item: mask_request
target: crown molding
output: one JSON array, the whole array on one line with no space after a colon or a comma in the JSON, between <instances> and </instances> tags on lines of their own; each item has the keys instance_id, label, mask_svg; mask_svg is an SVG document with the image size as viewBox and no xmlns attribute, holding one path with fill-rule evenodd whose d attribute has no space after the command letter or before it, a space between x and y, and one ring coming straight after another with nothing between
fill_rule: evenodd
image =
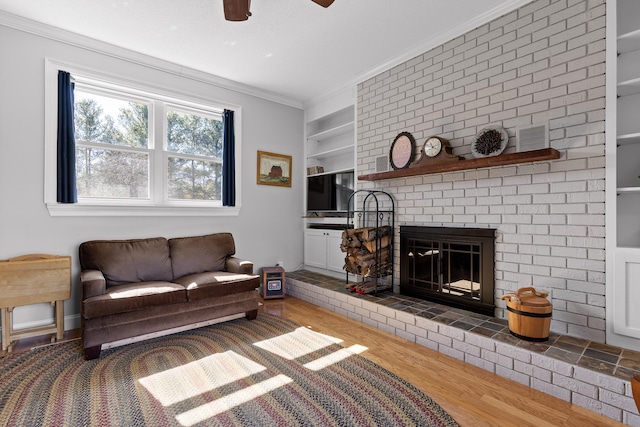
<instances>
[{"instance_id":1,"label":"crown molding","mask_svg":"<svg viewBox=\"0 0 640 427\"><path fill-rule=\"evenodd\" d=\"M225 89L263 99L303 110L304 105L302 101L231 80L144 54L78 34L11 14L0 10L0 25L93 52L108 56L131 63Z\"/></svg>"}]
</instances>

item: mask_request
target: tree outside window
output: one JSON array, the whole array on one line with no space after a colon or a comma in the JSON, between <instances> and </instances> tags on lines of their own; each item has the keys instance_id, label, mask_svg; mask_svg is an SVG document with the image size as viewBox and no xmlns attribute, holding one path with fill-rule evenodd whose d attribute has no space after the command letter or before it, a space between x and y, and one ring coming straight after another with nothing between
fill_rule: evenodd
<instances>
[{"instance_id":1,"label":"tree outside window","mask_svg":"<svg viewBox=\"0 0 640 427\"><path fill-rule=\"evenodd\" d=\"M185 112L169 109L167 113L167 151L171 153L168 157L168 198L174 199L221 200L222 152L223 143L222 138L222 123L219 117L213 118L191 112Z\"/></svg>"},{"instance_id":2,"label":"tree outside window","mask_svg":"<svg viewBox=\"0 0 640 427\"><path fill-rule=\"evenodd\" d=\"M76 88L75 97L76 165L78 198L129 199L150 199L153 167L163 169L164 181L155 183L158 187L166 189L163 197L168 200L221 201L222 131L221 114L211 111L201 111L179 106L169 106L157 100L139 100L107 95L88 89ZM165 115L155 119L166 122L167 135L161 135L154 141L149 141L150 130L154 121L154 112L166 111ZM153 165L156 158L162 158L164 163ZM153 155L158 150L163 151L160 157Z\"/></svg>"}]
</instances>

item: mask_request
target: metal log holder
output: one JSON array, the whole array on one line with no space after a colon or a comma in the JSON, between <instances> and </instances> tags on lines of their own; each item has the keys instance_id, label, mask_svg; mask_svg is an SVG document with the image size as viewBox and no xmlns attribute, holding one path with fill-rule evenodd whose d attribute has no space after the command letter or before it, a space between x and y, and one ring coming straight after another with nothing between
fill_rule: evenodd
<instances>
[{"instance_id":1,"label":"metal log holder","mask_svg":"<svg viewBox=\"0 0 640 427\"><path fill-rule=\"evenodd\" d=\"M375 241L374 268L369 269L369 274L360 277L360 283L356 285L354 291L362 294L369 293L375 294L379 291L392 288L394 281L394 269L393 265L395 232L395 202L390 194L381 190L357 190L350 196L347 206L347 229L357 229L367 227L375 227L376 233L384 226L389 226L389 242L387 251L383 251L382 236L376 236ZM348 262L345 262L346 278L347 286L349 283ZM361 209L357 209L359 198L361 202ZM380 284L382 278L386 278L384 284ZM382 259L383 255L389 259Z\"/></svg>"}]
</instances>

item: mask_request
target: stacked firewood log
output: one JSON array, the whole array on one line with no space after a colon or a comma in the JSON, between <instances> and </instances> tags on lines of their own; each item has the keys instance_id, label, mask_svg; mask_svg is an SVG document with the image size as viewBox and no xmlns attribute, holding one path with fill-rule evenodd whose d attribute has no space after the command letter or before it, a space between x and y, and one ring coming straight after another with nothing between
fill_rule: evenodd
<instances>
[{"instance_id":1,"label":"stacked firewood log","mask_svg":"<svg viewBox=\"0 0 640 427\"><path fill-rule=\"evenodd\" d=\"M392 266L390 249L391 237L391 228L388 226L380 227L367 227L355 229L348 229L343 232L342 236L341 251L346 252L344 269L349 273L358 275L364 278L378 278L391 274ZM346 286L355 292L362 293L370 293L380 289L376 286L377 280L371 280L356 284L352 283Z\"/></svg>"}]
</instances>

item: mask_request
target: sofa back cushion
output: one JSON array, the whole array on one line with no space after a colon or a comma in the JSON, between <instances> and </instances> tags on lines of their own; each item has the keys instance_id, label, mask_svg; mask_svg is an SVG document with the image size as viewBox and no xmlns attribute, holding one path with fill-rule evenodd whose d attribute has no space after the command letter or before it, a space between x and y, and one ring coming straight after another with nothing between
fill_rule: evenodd
<instances>
[{"instance_id":1,"label":"sofa back cushion","mask_svg":"<svg viewBox=\"0 0 640 427\"><path fill-rule=\"evenodd\" d=\"M123 240L100 240L84 242L79 247L79 257L82 270L89 270L93 269L102 271L105 277L107 287L129 283L152 281L172 281L173 275L168 240L159 236L158 238Z\"/></svg>"},{"instance_id":2,"label":"sofa back cushion","mask_svg":"<svg viewBox=\"0 0 640 427\"><path fill-rule=\"evenodd\" d=\"M225 266L226 258L235 254L235 246L233 237L231 233L219 233L210 235L169 239L169 244L171 251L171 256L174 278L179 278L191 274L214 271L225 271Z\"/></svg>"}]
</instances>

